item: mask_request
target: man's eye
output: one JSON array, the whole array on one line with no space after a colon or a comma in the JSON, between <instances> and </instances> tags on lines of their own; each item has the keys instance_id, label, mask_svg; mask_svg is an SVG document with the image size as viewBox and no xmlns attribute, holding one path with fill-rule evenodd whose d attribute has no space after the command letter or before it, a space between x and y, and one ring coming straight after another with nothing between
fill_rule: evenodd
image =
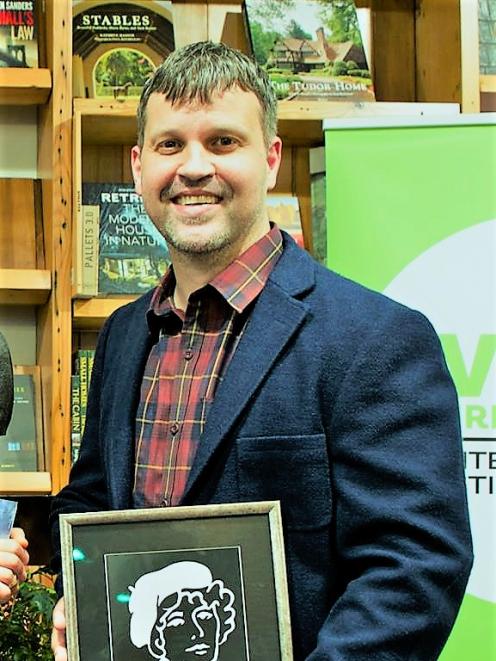
<instances>
[{"instance_id":1,"label":"man's eye","mask_svg":"<svg viewBox=\"0 0 496 661\"><path fill-rule=\"evenodd\" d=\"M220 147L228 147L236 145L237 143L235 139L229 136L219 136L214 142L214 144Z\"/></svg>"},{"instance_id":2,"label":"man's eye","mask_svg":"<svg viewBox=\"0 0 496 661\"><path fill-rule=\"evenodd\" d=\"M159 150L169 151L172 150L179 148L180 144L177 140L173 140L171 139L169 140L165 140L161 141L158 145Z\"/></svg>"}]
</instances>

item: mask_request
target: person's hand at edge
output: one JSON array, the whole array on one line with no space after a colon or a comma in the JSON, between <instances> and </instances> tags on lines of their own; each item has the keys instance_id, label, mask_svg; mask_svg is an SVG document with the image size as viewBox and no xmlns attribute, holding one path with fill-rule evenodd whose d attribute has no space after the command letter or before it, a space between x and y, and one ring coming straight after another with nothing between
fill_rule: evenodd
<instances>
[{"instance_id":1,"label":"person's hand at edge","mask_svg":"<svg viewBox=\"0 0 496 661\"><path fill-rule=\"evenodd\" d=\"M5 539L0 539L0 603L9 600L16 591L19 583L26 579L26 568L29 562L29 555L27 551L28 542L25 536L24 531L20 528L13 528L10 537Z\"/></svg>"},{"instance_id":2,"label":"person's hand at edge","mask_svg":"<svg viewBox=\"0 0 496 661\"><path fill-rule=\"evenodd\" d=\"M65 633L66 627L64 597L61 597L56 604L53 611L53 626L51 640L51 645L55 661L67 661L66 637Z\"/></svg>"}]
</instances>

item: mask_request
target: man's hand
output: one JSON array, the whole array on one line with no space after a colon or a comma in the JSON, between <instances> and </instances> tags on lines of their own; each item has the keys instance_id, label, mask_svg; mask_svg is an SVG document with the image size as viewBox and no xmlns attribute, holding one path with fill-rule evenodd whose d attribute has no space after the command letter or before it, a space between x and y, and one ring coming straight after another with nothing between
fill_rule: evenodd
<instances>
[{"instance_id":1,"label":"man's hand","mask_svg":"<svg viewBox=\"0 0 496 661\"><path fill-rule=\"evenodd\" d=\"M27 551L28 542L22 529L20 528L13 528L9 539L0 539L0 602L8 601L17 589L18 583L24 581L26 577L26 567L29 562L29 555Z\"/></svg>"},{"instance_id":2,"label":"man's hand","mask_svg":"<svg viewBox=\"0 0 496 661\"><path fill-rule=\"evenodd\" d=\"M55 606L53 612L53 626L51 640L51 645L55 661L67 661L66 636L65 637L66 623L65 614L64 597L61 597Z\"/></svg>"}]
</instances>

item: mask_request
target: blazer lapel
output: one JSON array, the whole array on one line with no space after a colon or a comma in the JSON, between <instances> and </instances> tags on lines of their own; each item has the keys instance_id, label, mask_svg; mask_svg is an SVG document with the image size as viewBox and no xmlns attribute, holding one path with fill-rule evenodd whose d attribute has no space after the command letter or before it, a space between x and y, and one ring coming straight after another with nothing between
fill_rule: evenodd
<instances>
[{"instance_id":1,"label":"blazer lapel","mask_svg":"<svg viewBox=\"0 0 496 661\"><path fill-rule=\"evenodd\" d=\"M223 380L217 390L189 477L184 498L188 496L198 478L204 470L210 457L225 437L262 382L276 360L303 322L307 313L307 305L293 296L313 285L314 278L313 264L305 253L298 277L294 276L295 271L298 273L295 263L286 252L293 253L293 246L288 250L286 249L275 268L257 302ZM291 268L286 276L288 263Z\"/></svg>"}]
</instances>

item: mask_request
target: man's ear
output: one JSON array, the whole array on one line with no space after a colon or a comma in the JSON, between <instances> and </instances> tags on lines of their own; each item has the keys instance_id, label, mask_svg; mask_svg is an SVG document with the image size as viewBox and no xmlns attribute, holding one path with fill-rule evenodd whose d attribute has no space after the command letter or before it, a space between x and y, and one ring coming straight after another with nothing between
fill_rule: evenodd
<instances>
[{"instance_id":1,"label":"man's ear","mask_svg":"<svg viewBox=\"0 0 496 661\"><path fill-rule=\"evenodd\" d=\"M271 190L275 187L282 156L282 140L276 135L271 142L267 154L267 171L268 175L267 180L267 191Z\"/></svg>"},{"instance_id":2,"label":"man's ear","mask_svg":"<svg viewBox=\"0 0 496 661\"><path fill-rule=\"evenodd\" d=\"M136 193L140 195L142 194L141 177L141 151L139 146L136 145L131 148L131 165L135 188Z\"/></svg>"}]
</instances>

